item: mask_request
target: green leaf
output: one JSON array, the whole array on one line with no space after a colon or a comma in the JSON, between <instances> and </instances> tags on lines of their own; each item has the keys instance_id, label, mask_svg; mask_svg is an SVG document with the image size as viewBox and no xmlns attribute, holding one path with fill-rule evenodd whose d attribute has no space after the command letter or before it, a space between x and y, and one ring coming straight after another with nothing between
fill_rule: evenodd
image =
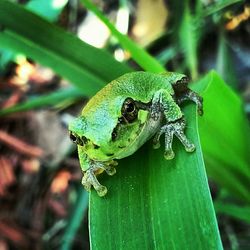
<instances>
[{"instance_id":1,"label":"green leaf","mask_svg":"<svg viewBox=\"0 0 250 250\"><path fill-rule=\"evenodd\" d=\"M168 47L162 51L157 55L157 60L163 65L167 64L170 60L174 58L174 57L177 53L177 51L176 47L172 46L170 47Z\"/></svg>"},{"instance_id":2,"label":"green leaf","mask_svg":"<svg viewBox=\"0 0 250 250\"><path fill-rule=\"evenodd\" d=\"M106 197L102 198L98 197L95 191L91 192L90 199L90 228L91 246L93 250L98 249L202 249L222 249L222 247L205 171L199 140L198 133L195 105L191 103L185 110L185 116L188 123L187 130L187 135L195 144L197 148L194 153L187 153L179 142L175 140L174 150L176 154L176 158L170 161L166 161L163 156L163 144L160 150L153 150L151 142L147 143L136 153L132 156L119 161L116 176L110 177L103 174L99 177L100 182L108 187L108 193Z\"/></svg>"},{"instance_id":3,"label":"green leaf","mask_svg":"<svg viewBox=\"0 0 250 250\"><path fill-rule=\"evenodd\" d=\"M241 99L226 85L216 72L213 71L209 74L193 87L203 96L204 102L204 113L203 117L199 118L199 130L204 157L208 173L215 181L228 190L245 201L250 202L249 186L250 180L250 170L249 172L250 161L249 157L250 153L250 132L248 122L244 113Z\"/></svg>"},{"instance_id":4,"label":"green leaf","mask_svg":"<svg viewBox=\"0 0 250 250\"><path fill-rule=\"evenodd\" d=\"M79 184L77 190L77 199L75 203L74 201L74 206L70 214L66 228L64 235L62 239L62 245L60 249L63 250L67 250L71 249L74 237L82 222L83 218L86 214L86 213L88 206L88 194L83 188L81 184Z\"/></svg>"},{"instance_id":5,"label":"green leaf","mask_svg":"<svg viewBox=\"0 0 250 250\"><path fill-rule=\"evenodd\" d=\"M182 51L183 49L186 64L188 68L191 75L192 79L197 79L198 75L198 70L197 51L199 37L197 36L202 32L199 32L194 22L195 18L191 15L190 10L188 4L186 4L185 7L179 31L179 40Z\"/></svg>"},{"instance_id":6,"label":"green leaf","mask_svg":"<svg viewBox=\"0 0 250 250\"><path fill-rule=\"evenodd\" d=\"M35 0L31 0L25 5L27 9L28 9L47 19L48 20L52 21L56 21L58 18L58 17L65 6L68 2L68 0L59 0L61 1L55 0L38 0L40 1Z\"/></svg>"},{"instance_id":7,"label":"green leaf","mask_svg":"<svg viewBox=\"0 0 250 250\"><path fill-rule=\"evenodd\" d=\"M203 11L202 16L205 17L209 15L210 15L214 14L227 7L231 5L239 2L243 2L243 0L223 0L221 1L217 1L213 4L209 6Z\"/></svg>"},{"instance_id":8,"label":"green leaf","mask_svg":"<svg viewBox=\"0 0 250 250\"><path fill-rule=\"evenodd\" d=\"M98 9L96 7L91 1L87 0L81 0L85 7L96 14L96 15L110 30L113 35L117 38L119 42L123 47L124 49L128 50L131 54L132 58L146 71L156 72L156 73L165 71L165 68L156 60L151 56L143 49L140 47L128 37L119 32L115 27L108 19L105 15L103 15L101 11Z\"/></svg>"},{"instance_id":9,"label":"green leaf","mask_svg":"<svg viewBox=\"0 0 250 250\"><path fill-rule=\"evenodd\" d=\"M231 54L231 52L227 43L227 42L224 30L221 29L219 33L219 40L217 56L217 63L216 68L218 73L228 84L236 89L237 85L237 78Z\"/></svg>"},{"instance_id":10,"label":"green leaf","mask_svg":"<svg viewBox=\"0 0 250 250\"><path fill-rule=\"evenodd\" d=\"M103 86L103 82L108 82L126 72L131 71L129 67L124 64L116 62L112 56L107 52L103 50L97 49L81 41L73 35L52 24L27 10L22 6L10 2L6 0L0 0L0 23L3 29L0 33L0 46L6 48L23 53L33 59L52 68L54 71L68 79L78 87L85 95L92 95Z\"/></svg>"},{"instance_id":11,"label":"green leaf","mask_svg":"<svg viewBox=\"0 0 250 250\"><path fill-rule=\"evenodd\" d=\"M232 217L246 222L246 223L250 223L250 206L241 206L229 203L222 202L220 201L216 201L214 204L216 211L217 212L215 213L228 215Z\"/></svg>"},{"instance_id":12,"label":"green leaf","mask_svg":"<svg viewBox=\"0 0 250 250\"><path fill-rule=\"evenodd\" d=\"M6 49L0 49L0 75L2 75L2 71L4 71L6 66L7 66L10 61L14 58L14 53Z\"/></svg>"},{"instance_id":13,"label":"green leaf","mask_svg":"<svg viewBox=\"0 0 250 250\"><path fill-rule=\"evenodd\" d=\"M83 94L77 89L72 87L68 87L54 92L50 94L42 95L37 97L29 98L29 100L25 102L6 109L0 110L0 116L6 115L17 112L21 112L33 109L38 108L55 105L66 100L70 101L83 96Z\"/></svg>"}]
</instances>

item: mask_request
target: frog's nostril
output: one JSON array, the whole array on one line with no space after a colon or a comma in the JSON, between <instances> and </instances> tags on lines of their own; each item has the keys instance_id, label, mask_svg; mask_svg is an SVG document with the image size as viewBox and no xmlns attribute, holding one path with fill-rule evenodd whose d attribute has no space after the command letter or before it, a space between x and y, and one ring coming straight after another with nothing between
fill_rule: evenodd
<instances>
[{"instance_id":1,"label":"frog's nostril","mask_svg":"<svg viewBox=\"0 0 250 250\"><path fill-rule=\"evenodd\" d=\"M101 147L95 144L93 144L94 148L95 149L99 149Z\"/></svg>"},{"instance_id":2,"label":"frog's nostril","mask_svg":"<svg viewBox=\"0 0 250 250\"><path fill-rule=\"evenodd\" d=\"M88 140L84 135L83 137L82 135L81 140L83 143L84 144L85 144L89 141Z\"/></svg>"},{"instance_id":3,"label":"frog's nostril","mask_svg":"<svg viewBox=\"0 0 250 250\"><path fill-rule=\"evenodd\" d=\"M70 138L75 144L77 140L77 137L74 135L72 134L74 133L70 132Z\"/></svg>"}]
</instances>

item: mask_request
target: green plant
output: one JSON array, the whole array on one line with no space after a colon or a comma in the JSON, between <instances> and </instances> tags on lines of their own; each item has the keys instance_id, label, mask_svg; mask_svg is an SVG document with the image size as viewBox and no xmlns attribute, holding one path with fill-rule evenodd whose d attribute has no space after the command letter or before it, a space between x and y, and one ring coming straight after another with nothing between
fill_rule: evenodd
<instances>
[{"instance_id":1,"label":"green plant","mask_svg":"<svg viewBox=\"0 0 250 250\"><path fill-rule=\"evenodd\" d=\"M187 133L197 146L196 154L187 155L177 142L175 148L177 155L173 161L167 163L163 158L162 150L153 151L149 142L133 156L119 162L117 175L112 178L103 177L102 181L107 187L112 186L109 195L101 200L93 191L90 196L90 228L92 249L222 249L212 202L209 191L203 160L203 154L207 171L211 178L234 195L246 203L250 202L248 186L250 180L249 167L249 132L248 125L242 110L242 104L238 96L229 89L217 73L212 71L192 85L204 98L204 116L198 120L194 106L189 105L185 109L188 124ZM0 43L2 47L25 54L35 60L54 69L57 73L70 80L75 87L62 90L46 96L42 96L15 107L0 111L2 115L14 112L50 105L54 105L59 102L76 98L83 95L91 96L106 83L120 75L133 69L125 64L121 64L115 61L110 54L105 51L96 49L82 42L70 34L26 10L18 5L2 0L0 4L0 22L3 28L0 34ZM182 36L189 33L190 28L196 29L194 22L198 18L203 18L236 1L224 1L224 5L217 6L204 12L197 7L197 16L192 16L187 2L185 8L185 14L179 21L179 35L180 50L188 55L185 66L194 78L198 77L197 62L197 47L200 41L200 37ZM86 7L95 12L98 16L110 29L112 33L123 47L131 52L132 58L145 70L157 72L163 71L164 67L135 44L126 36L118 32L105 16L90 2L86 0L82 0ZM40 37L37 33L44 34ZM15 16L15 20L10 17ZM189 59L192 63L188 64ZM100 62L97 66L96 61ZM220 109L215 108L219 105Z\"/></svg>"}]
</instances>

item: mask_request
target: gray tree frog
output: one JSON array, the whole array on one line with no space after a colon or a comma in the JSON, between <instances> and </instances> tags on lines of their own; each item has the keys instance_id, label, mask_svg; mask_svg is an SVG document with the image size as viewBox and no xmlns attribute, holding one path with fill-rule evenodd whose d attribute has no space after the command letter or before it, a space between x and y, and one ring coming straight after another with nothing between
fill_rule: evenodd
<instances>
[{"instance_id":1,"label":"gray tree frog","mask_svg":"<svg viewBox=\"0 0 250 250\"><path fill-rule=\"evenodd\" d=\"M193 100L197 105L199 114L203 114L202 98L193 91L188 88L188 78L184 75L179 73L169 72L159 74L147 72L133 72L128 73L109 83L94 96L90 100L83 109L81 115L69 124L69 131L71 140L77 144L80 163L83 174L82 183L86 190L90 190L92 185L97 192L99 196L104 196L107 192L107 188L99 183L96 176L100 173L104 171L109 175L115 175L116 159L120 159L131 155L136 151L148 140L154 136L153 141L154 148L160 148L160 135L165 134L165 151L164 155L167 160L174 158L174 153L172 149L172 143L174 134L179 139L184 146L187 152L193 152L195 149L195 145L189 141L184 132L186 123L182 112L179 105L186 100Z\"/></svg>"}]
</instances>

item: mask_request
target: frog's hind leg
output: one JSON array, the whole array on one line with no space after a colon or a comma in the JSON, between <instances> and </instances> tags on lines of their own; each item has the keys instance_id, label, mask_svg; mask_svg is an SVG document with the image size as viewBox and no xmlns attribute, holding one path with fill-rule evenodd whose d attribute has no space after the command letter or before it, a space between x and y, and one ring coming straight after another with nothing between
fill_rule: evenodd
<instances>
[{"instance_id":1,"label":"frog's hind leg","mask_svg":"<svg viewBox=\"0 0 250 250\"><path fill-rule=\"evenodd\" d=\"M178 82L172 85L175 93L175 97L177 104L181 105L180 104L187 100L190 100L196 103L198 110L198 114L201 115L203 114L203 98L200 96L195 92L188 88L188 78L184 77L182 81L176 81Z\"/></svg>"}]
</instances>

